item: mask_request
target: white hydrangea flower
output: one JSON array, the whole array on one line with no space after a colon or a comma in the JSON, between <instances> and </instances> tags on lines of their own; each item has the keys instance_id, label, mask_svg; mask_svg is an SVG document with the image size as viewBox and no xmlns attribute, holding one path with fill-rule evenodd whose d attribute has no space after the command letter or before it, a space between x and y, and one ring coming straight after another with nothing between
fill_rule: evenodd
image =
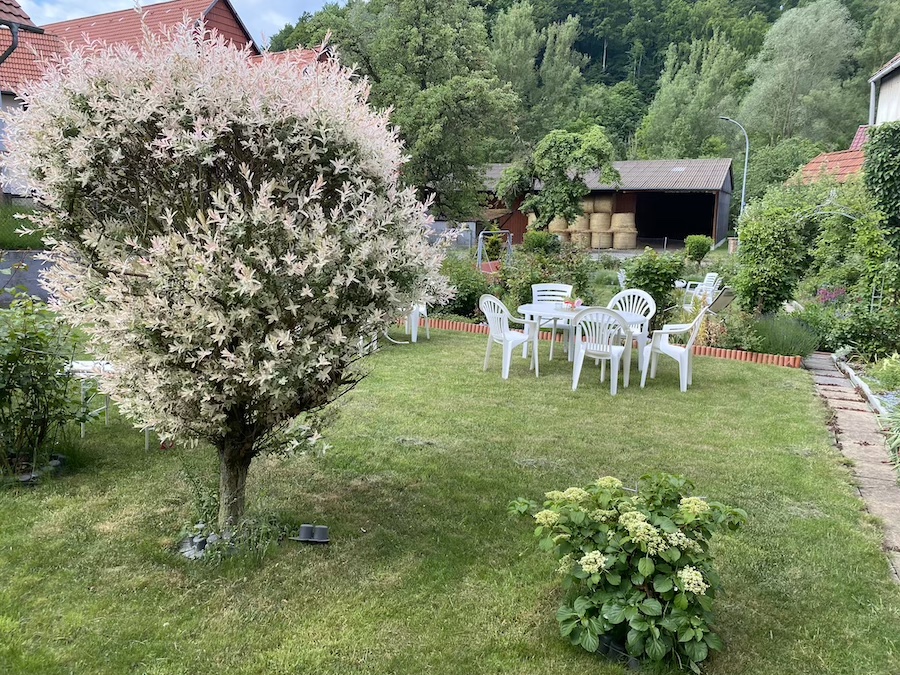
<instances>
[{"instance_id":1,"label":"white hydrangea flower","mask_svg":"<svg viewBox=\"0 0 900 675\"><path fill-rule=\"evenodd\" d=\"M622 487L622 483L619 479L609 476L597 478L596 485L601 489L610 491L618 489Z\"/></svg>"},{"instance_id":2,"label":"white hydrangea flower","mask_svg":"<svg viewBox=\"0 0 900 675\"><path fill-rule=\"evenodd\" d=\"M534 519L539 525L547 527L552 527L558 523L560 519L560 514L554 511L545 509L535 514Z\"/></svg>"},{"instance_id":3,"label":"white hydrangea flower","mask_svg":"<svg viewBox=\"0 0 900 675\"><path fill-rule=\"evenodd\" d=\"M591 495L585 489L578 487L569 487L562 493L564 499L570 501L579 503L590 499Z\"/></svg>"},{"instance_id":4,"label":"white hydrangea flower","mask_svg":"<svg viewBox=\"0 0 900 675\"><path fill-rule=\"evenodd\" d=\"M679 510L684 513L696 517L704 514L710 511L710 506L706 501L698 497L685 497L680 500Z\"/></svg>"},{"instance_id":5,"label":"white hydrangea flower","mask_svg":"<svg viewBox=\"0 0 900 675\"><path fill-rule=\"evenodd\" d=\"M709 586L704 580L702 573L693 566L686 566L677 571L677 576L680 582L680 589L689 592L699 595L704 595Z\"/></svg>"},{"instance_id":6,"label":"white hydrangea flower","mask_svg":"<svg viewBox=\"0 0 900 675\"><path fill-rule=\"evenodd\" d=\"M605 568L607 561L607 557L603 555L600 551L595 550L586 554L578 561L583 570L591 574L596 573Z\"/></svg>"}]
</instances>

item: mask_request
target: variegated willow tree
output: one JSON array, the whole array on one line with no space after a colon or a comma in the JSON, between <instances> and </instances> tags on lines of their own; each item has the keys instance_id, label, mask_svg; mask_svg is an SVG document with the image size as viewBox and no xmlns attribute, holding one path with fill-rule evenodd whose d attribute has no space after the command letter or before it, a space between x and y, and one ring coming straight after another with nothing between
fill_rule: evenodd
<instances>
[{"instance_id":1,"label":"variegated willow tree","mask_svg":"<svg viewBox=\"0 0 900 675\"><path fill-rule=\"evenodd\" d=\"M428 243L429 208L397 183L404 152L385 115L367 106L368 85L334 61L307 65L289 55L254 57L187 23L160 36L147 35L141 48L89 44L49 68L45 78L28 89L24 110L7 114L7 170L29 183L43 209L30 219L51 241L54 266L45 279L60 314L91 336L97 355L114 363L115 373L102 384L138 426L153 425L162 436L204 440L216 448L220 462L220 527L237 523L244 514L246 477L253 457L286 441L286 433L301 417L326 405L359 380L360 343L383 330L391 318L414 302L449 294L440 273L441 251Z\"/></svg>"}]
</instances>

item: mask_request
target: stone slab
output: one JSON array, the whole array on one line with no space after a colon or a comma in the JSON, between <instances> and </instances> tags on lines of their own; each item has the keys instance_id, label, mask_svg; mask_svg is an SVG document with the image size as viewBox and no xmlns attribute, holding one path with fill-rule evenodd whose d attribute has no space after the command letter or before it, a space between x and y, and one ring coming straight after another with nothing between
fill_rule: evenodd
<instances>
[{"instance_id":1,"label":"stone slab","mask_svg":"<svg viewBox=\"0 0 900 675\"><path fill-rule=\"evenodd\" d=\"M871 412L870 406L865 402L860 400L830 399L829 404L836 410L845 410L861 412Z\"/></svg>"},{"instance_id":2,"label":"stone slab","mask_svg":"<svg viewBox=\"0 0 900 675\"><path fill-rule=\"evenodd\" d=\"M813 380L815 384L821 386L846 388L852 390L854 388L848 379L842 376L821 375L813 374Z\"/></svg>"},{"instance_id":3,"label":"stone slab","mask_svg":"<svg viewBox=\"0 0 900 675\"><path fill-rule=\"evenodd\" d=\"M900 528L896 524L900 519L900 507L894 495L897 489L897 482L889 483L874 482L870 483L860 478L860 490L870 513L883 521L884 525L884 548L890 551L900 552Z\"/></svg>"},{"instance_id":4,"label":"stone slab","mask_svg":"<svg viewBox=\"0 0 900 675\"><path fill-rule=\"evenodd\" d=\"M830 401L833 400L838 402L845 401L865 402L863 398L855 389L851 389L840 387L822 387L818 389L820 395Z\"/></svg>"},{"instance_id":5,"label":"stone slab","mask_svg":"<svg viewBox=\"0 0 900 675\"><path fill-rule=\"evenodd\" d=\"M840 409L834 411L834 420L843 432L871 432L880 433L880 427L874 415L869 411L846 410Z\"/></svg>"}]
</instances>

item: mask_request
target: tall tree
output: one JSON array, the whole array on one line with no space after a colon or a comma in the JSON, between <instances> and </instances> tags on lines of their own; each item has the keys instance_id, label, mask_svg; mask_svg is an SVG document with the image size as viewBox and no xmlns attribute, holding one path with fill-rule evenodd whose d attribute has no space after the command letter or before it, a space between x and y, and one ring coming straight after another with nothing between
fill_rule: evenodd
<instances>
[{"instance_id":1,"label":"tall tree","mask_svg":"<svg viewBox=\"0 0 900 675\"><path fill-rule=\"evenodd\" d=\"M743 56L722 37L717 34L708 41L693 41L685 52L672 45L669 50L659 88L636 135L636 154L643 158L676 158L718 155L726 148L723 139L725 130L717 116L732 113L737 107L744 80L742 68Z\"/></svg>"},{"instance_id":2,"label":"tall tree","mask_svg":"<svg viewBox=\"0 0 900 675\"><path fill-rule=\"evenodd\" d=\"M612 86L596 84L585 87L578 103L578 119L568 127L574 130L580 130L594 124L602 126L616 149L617 156L624 157L628 154L628 148L632 145L635 133L646 111L646 104L641 93L633 83L623 81Z\"/></svg>"},{"instance_id":3,"label":"tall tree","mask_svg":"<svg viewBox=\"0 0 900 675\"><path fill-rule=\"evenodd\" d=\"M372 101L378 106L392 109L391 117L412 157L403 170L403 180L417 189L421 198L433 195L436 214L452 219L468 219L478 213L482 189L480 168L487 160L493 137L509 135L517 96L496 78L490 60L483 11L464 0L353 0L344 8L335 8L321 20L314 15L315 30L304 29L310 40L323 39L328 31L343 59L356 64L372 84Z\"/></svg>"},{"instance_id":4,"label":"tall tree","mask_svg":"<svg viewBox=\"0 0 900 675\"><path fill-rule=\"evenodd\" d=\"M884 0L878 6L874 13L872 22L865 36L859 58L864 76L871 76L884 64L900 51L900 0Z\"/></svg>"},{"instance_id":5,"label":"tall tree","mask_svg":"<svg viewBox=\"0 0 900 675\"><path fill-rule=\"evenodd\" d=\"M749 66L749 72L755 79L741 107L740 116L749 130L771 146L797 134L812 140L839 145L846 142L857 124L864 118L865 94L850 78L860 34L847 9L836 0L818 0L812 4L785 12L767 33L762 50Z\"/></svg>"}]
</instances>

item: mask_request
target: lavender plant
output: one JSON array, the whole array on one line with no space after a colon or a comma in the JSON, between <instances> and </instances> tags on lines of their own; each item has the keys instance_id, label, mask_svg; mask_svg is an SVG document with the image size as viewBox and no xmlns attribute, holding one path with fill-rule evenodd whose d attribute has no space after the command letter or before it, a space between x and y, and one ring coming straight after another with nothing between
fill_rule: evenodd
<instances>
[{"instance_id":1,"label":"lavender plant","mask_svg":"<svg viewBox=\"0 0 900 675\"><path fill-rule=\"evenodd\" d=\"M60 314L89 335L97 355L114 363L116 371L103 384L137 426L153 425L163 436L205 440L215 447L220 461L220 526L237 523L244 514L246 476L254 456L280 442L299 417L322 408L359 380L360 340L367 341L409 304L446 297L450 290L439 272L443 252L428 244L429 208L397 183L404 152L385 114L367 106L368 85L334 61L307 65L287 56L254 58L190 23L156 36L147 35L140 49L94 44L76 50L29 88L24 110L7 113L7 170L30 184L44 209L31 216L32 227L44 232L56 264L45 279Z\"/></svg>"}]
</instances>

